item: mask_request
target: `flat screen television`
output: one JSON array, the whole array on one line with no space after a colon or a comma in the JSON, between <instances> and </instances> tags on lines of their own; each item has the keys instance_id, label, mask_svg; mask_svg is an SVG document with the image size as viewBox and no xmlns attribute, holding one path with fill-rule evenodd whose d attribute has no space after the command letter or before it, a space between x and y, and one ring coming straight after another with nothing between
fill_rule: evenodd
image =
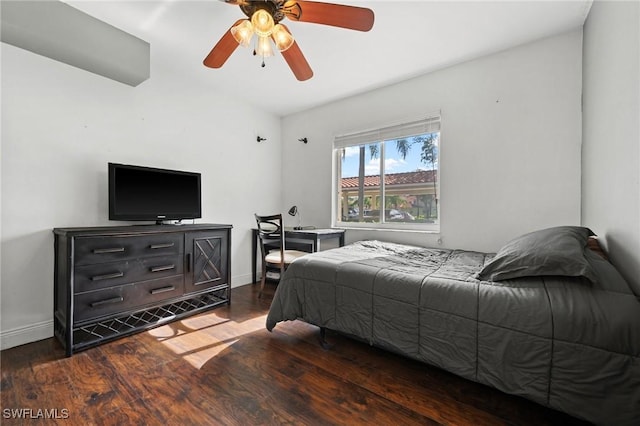
<instances>
[{"instance_id":1,"label":"flat screen television","mask_svg":"<svg viewBox=\"0 0 640 426\"><path fill-rule=\"evenodd\" d=\"M166 220L177 220L201 218L201 173L181 171L112 163L108 163L109 219L125 221L155 221L161 223Z\"/></svg>"}]
</instances>

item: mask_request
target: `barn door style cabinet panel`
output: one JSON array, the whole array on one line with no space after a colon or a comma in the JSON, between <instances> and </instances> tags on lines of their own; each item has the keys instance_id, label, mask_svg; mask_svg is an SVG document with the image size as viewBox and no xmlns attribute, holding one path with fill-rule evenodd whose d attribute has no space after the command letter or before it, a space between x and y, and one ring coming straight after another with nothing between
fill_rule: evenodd
<instances>
[{"instance_id":1,"label":"barn door style cabinet panel","mask_svg":"<svg viewBox=\"0 0 640 426\"><path fill-rule=\"evenodd\" d=\"M54 305L54 331L69 356L76 352L116 338L176 320L230 302L230 261L231 225L199 224L195 225L144 225L113 227L75 228L54 228L55 248Z\"/></svg>"}]
</instances>

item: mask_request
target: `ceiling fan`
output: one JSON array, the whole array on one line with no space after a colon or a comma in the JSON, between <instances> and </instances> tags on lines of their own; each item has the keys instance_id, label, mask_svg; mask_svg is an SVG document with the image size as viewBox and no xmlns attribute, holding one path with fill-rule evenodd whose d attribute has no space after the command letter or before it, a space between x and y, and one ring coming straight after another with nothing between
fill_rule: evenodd
<instances>
[{"instance_id":1,"label":"ceiling fan","mask_svg":"<svg viewBox=\"0 0 640 426\"><path fill-rule=\"evenodd\" d=\"M246 48L250 44L254 34L257 35L253 54L263 58L262 64L264 68L264 57L273 55L271 41L280 52L298 80L303 81L310 79L314 74L295 40L286 26L280 23L285 17L293 21L320 24L361 31L368 31L372 28L374 21L374 14L372 10L365 8L321 2L297 0L219 0L232 5L238 5L242 11L249 19L240 19L232 25L213 48L203 62L205 66L213 68L220 68L240 44Z\"/></svg>"}]
</instances>

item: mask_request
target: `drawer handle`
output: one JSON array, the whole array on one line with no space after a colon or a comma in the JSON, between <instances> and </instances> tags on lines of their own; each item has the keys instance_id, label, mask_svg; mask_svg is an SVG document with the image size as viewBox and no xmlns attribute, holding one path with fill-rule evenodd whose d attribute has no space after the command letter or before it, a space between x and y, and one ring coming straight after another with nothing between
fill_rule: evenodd
<instances>
[{"instance_id":1,"label":"drawer handle","mask_svg":"<svg viewBox=\"0 0 640 426\"><path fill-rule=\"evenodd\" d=\"M90 303L91 308L92 307L97 307L105 305L119 303L123 301L123 297L119 296L117 297L116 297L99 301Z\"/></svg>"},{"instance_id":2,"label":"drawer handle","mask_svg":"<svg viewBox=\"0 0 640 426\"><path fill-rule=\"evenodd\" d=\"M154 289L150 290L150 294L154 295L157 294L171 291L175 290L175 287L173 286L166 286L168 287L157 288L159 289Z\"/></svg>"},{"instance_id":3,"label":"drawer handle","mask_svg":"<svg viewBox=\"0 0 640 426\"><path fill-rule=\"evenodd\" d=\"M175 245L172 241L171 243L157 244L153 244L148 247L151 249L160 249L173 247Z\"/></svg>"},{"instance_id":4,"label":"drawer handle","mask_svg":"<svg viewBox=\"0 0 640 426\"><path fill-rule=\"evenodd\" d=\"M109 279L119 278L124 276L124 272L117 272L115 273L100 275L91 277L92 282L93 281L97 281Z\"/></svg>"},{"instance_id":5,"label":"drawer handle","mask_svg":"<svg viewBox=\"0 0 640 426\"><path fill-rule=\"evenodd\" d=\"M95 254L100 254L117 253L126 251L124 247L113 247L115 248L110 248L94 249L92 252Z\"/></svg>"},{"instance_id":6,"label":"drawer handle","mask_svg":"<svg viewBox=\"0 0 640 426\"><path fill-rule=\"evenodd\" d=\"M175 269L175 265L171 264L172 265L159 266L150 268L150 271L153 272L158 272Z\"/></svg>"}]
</instances>

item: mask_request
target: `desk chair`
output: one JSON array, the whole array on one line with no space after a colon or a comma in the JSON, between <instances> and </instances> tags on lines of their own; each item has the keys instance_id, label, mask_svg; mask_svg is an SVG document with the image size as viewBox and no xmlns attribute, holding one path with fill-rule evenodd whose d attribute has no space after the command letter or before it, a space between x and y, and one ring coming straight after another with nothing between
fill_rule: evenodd
<instances>
[{"instance_id":1,"label":"desk chair","mask_svg":"<svg viewBox=\"0 0 640 426\"><path fill-rule=\"evenodd\" d=\"M262 260L262 271L260 292L258 297L261 297L264 289L267 273L267 269L279 269L280 278L288 266L288 265L298 258L309 253L296 250L286 250L285 243L284 232L281 214L262 216L255 214L257 224Z\"/></svg>"}]
</instances>

